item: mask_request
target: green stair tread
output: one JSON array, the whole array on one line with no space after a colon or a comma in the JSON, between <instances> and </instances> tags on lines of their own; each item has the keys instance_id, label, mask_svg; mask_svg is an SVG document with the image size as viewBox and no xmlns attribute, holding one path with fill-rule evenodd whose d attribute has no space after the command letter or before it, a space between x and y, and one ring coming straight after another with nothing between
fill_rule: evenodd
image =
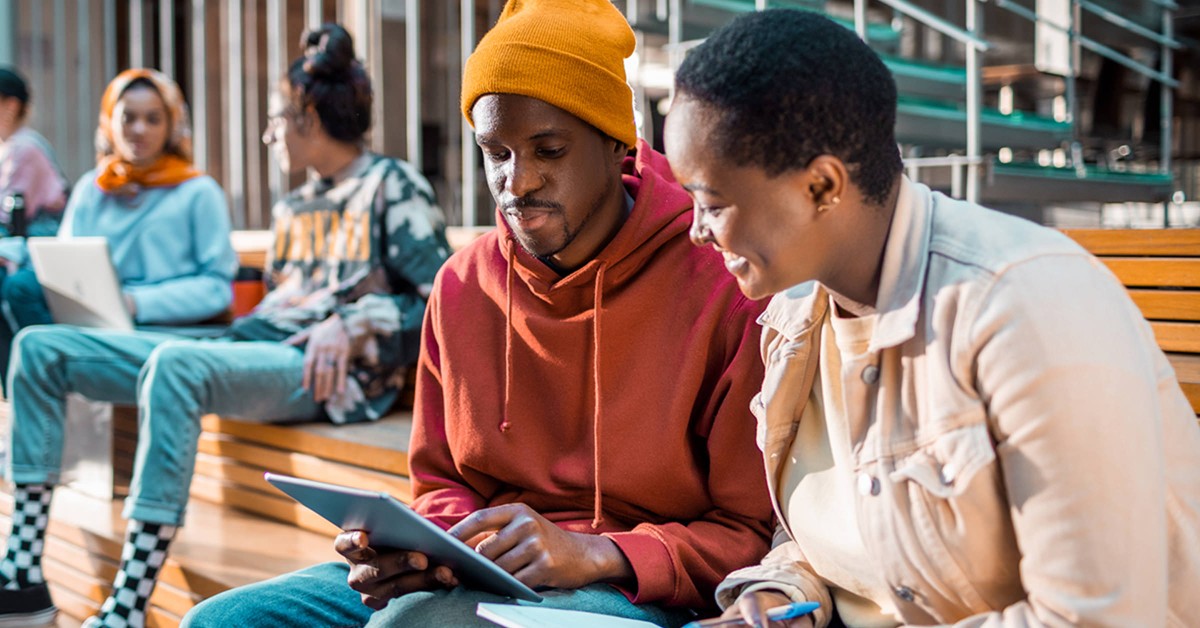
<instances>
[{"instance_id":1,"label":"green stair tread","mask_svg":"<svg viewBox=\"0 0 1200 628\"><path fill-rule=\"evenodd\" d=\"M1058 133L1070 133L1071 123L1062 122L1027 112L1016 112L1006 115L993 108L984 108L981 113L981 122L986 125L1001 126ZM898 103L900 113L965 122L966 116L965 109L957 103L916 99L901 97Z\"/></svg>"},{"instance_id":2,"label":"green stair tread","mask_svg":"<svg viewBox=\"0 0 1200 628\"><path fill-rule=\"evenodd\" d=\"M1174 180L1171 175L1162 173L1145 173L1107 170L1093 165L1085 166L1086 177L1079 178L1075 169L1067 167L1044 166L1030 162L1022 162L1002 163L997 161L993 163L993 171L995 175L1006 176L1023 176L1047 178L1068 181L1081 181L1160 186L1172 184Z\"/></svg>"},{"instance_id":3,"label":"green stair tread","mask_svg":"<svg viewBox=\"0 0 1200 628\"><path fill-rule=\"evenodd\" d=\"M737 13L745 13L757 10L755 0L691 0L692 4ZM807 2L800 0L792 2L773 0L769 4L769 8L793 8L814 11L824 15L833 21L851 30L855 30L854 21L826 14L820 10L819 3ZM881 23L868 23L867 39L872 42L890 42L897 41L900 35L899 31L890 25Z\"/></svg>"},{"instance_id":4,"label":"green stair tread","mask_svg":"<svg viewBox=\"0 0 1200 628\"><path fill-rule=\"evenodd\" d=\"M966 79L966 72L964 68L953 66L939 65L888 55L879 55L885 64L894 75L952 84L965 85Z\"/></svg>"}]
</instances>

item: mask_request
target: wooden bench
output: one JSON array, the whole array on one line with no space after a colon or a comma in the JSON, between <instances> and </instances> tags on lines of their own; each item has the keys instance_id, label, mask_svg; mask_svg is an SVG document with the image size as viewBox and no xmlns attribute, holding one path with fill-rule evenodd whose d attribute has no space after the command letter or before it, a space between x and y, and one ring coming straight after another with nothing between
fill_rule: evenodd
<instances>
[{"instance_id":1,"label":"wooden bench","mask_svg":"<svg viewBox=\"0 0 1200 628\"><path fill-rule=\"evenodd\" d=\"M260 479L265 470L385 490L405 499L409 497L407 447L412 415L403 410L374 423L339 426L323 423L270 425L214 416L205 416L188 519L175 542L147 612L150 627L173 628L192 605L219 592L336 557L330 544L333 527L277 493ZM1166 352L1194 409L1200 410L1200 229L1168 230L1070 230L1065 232L1112 268L1151 323L1160 344ZM118 565L125 521L120 517L121 501L96 500L63 488L56 492L44 566L66 627L95 611L105 597ZM118 481L126 490L136 437L136 414L130 409L117 409L114 414L114 458ZM6 529L13 502L8 495L0 492L0 529ZM482 230L452 232L457 249ZM245 261L263 258L261 249L239 251Z\"/></svg>"},{"instance_id":2,"label":"wooden bench","mask_svg":"<svg viewBox=\"0 0 1200 628\"><path fill-rule=\"evenodd\" d=\"M1106 264L1123 284L1152 327L1159 345L1163 349L1175 370L1179 382L1193 409L1200 414L1200 229L1077 229L1064 232Z\"/></svg>"},{"instance_id":3,"label":"wooden bench","mask_svg":"<svg viewBox=\"0 0 1200 628\"><path fill-rule=\"evenodd\" d=\"M273 425L211 415L202 418L202 433L186 523L172 545L166 566L148 607L148 625L154 628L174 628L193 605L225 590L340 557L331 550L334 527L276 491L262 480L264 470L385 491L407 501L410 497L407 451L411 422L411 395L406 406L376 422L339 426L325 422ZM92 498L64 486L55 493L44 564L54 598L61 611L59 626L76 626L81 619L95 612L108 594L120 560L125 522L120 516L122 501ZM113 411L113 495L127 496L137 438L136 408L117 406ZM238 232L232 239L242 267L262 268L271 239L268 232ZM455 251L492 228L451 227L446 234ZM0 530L8 530L12 506L11 495L0 490ZM6 424L7 404L0 404L0 427Z\"/></svg>"}]
</instances>

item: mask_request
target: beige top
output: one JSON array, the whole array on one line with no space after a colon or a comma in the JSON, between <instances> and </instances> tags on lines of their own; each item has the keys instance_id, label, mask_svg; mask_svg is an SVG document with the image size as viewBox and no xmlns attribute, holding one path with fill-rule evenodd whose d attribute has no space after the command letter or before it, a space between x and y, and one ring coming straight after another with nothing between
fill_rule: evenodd
<instances>
[{"instance_id":1,"label":"beige top","mask_svg":"<svg viewBox=\"0 0 1200 628\"><path fill-rule=\"evenodd\" d=\"M844 516L826 522L793 507L796 466L784 467L798 440L813 439L807 411L820 359L831 355L823 336L830 310L827 290L811 282L777 295L761 318L765 380L753 404L768 483L783 528L762 564L732 573L718 589L718 602L728 606L746 586L767 584L797 599L821 602L815 621L825 626L840 590L852 589L905 624L977 626L1200 626L1200 426L1150 328L1121 285L1104 266L1059 232L939 195L905 179L885 250L875 324L864 353L838 356L847 433L827 432L833 465L854 478L851 490L843 480L831 486L853 502L865 570L848 563L846 538L821 527L846 526Z\"/></svg>"},{"instance_id":2,"label":"beige top","mask_svg":"<svg viewBox=\"0 0 1200 628\"><path fill-rule=\"evenodd\" d=\"M850 433L866 426L851 426L842 381L843 356L848 363L865 354L878 316L874 314L850 319L834 315L825 318L818 374L791 450L783 464L781 494L787 497L786 516L798 544L810 558L820 557L820 562L814 565L824 576L842 621L849 625L867 627L890 627L898 624L891 604L885 612L873 599L887 600L887 586L865 550L855 507Z\"/></svg>"}]
</instances>

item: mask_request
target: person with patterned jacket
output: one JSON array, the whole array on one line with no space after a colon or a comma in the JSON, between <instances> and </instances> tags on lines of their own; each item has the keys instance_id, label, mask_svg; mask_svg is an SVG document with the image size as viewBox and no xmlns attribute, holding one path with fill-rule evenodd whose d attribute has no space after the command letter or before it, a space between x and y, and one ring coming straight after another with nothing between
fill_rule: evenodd
<instances>
[{"instance_id":1,"label":"person with patterned jacket","mask_svg":"<svg viewBox=\"0 0 1200 628\"><path fill-rule=\"evenodd\" d=\"M0 622L53 622L54 610L39 566L51 491L60 476L65 398L70 391L100 401L138 405L140 431L133 478L123 514L130 519L122 564L110 597L86 626L144 626L146 605L171 539L184 518L200 432L200 417L209 412L268 422L328 419L340 424L382 417L397 397L404 367L416 361L426 300L437 272L449 254L443 219L428 182L410 164L366 152L363 139L371 124L372 87L347 32L338 25L326 25L304 36L305 54L293 63L274 97L264 138L287 171L308 170L311 180L277 204L272 215L276 240L271 256L268 294L254 312L234 322L221 339L198 340L147 331L121 332L56 325L28 328L18 335L14 348L10 388L14 414L7 478L16 484L13 528L0 569Z\"/></svg>"}]
</instances>

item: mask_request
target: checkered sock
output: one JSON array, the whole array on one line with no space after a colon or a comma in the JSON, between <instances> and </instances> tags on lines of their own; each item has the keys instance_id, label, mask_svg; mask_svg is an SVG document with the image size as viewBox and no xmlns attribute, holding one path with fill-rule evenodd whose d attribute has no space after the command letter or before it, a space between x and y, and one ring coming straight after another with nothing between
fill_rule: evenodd
<instances>
[{"instance_id":1,"label":"checkered sock","mask_svg":"<svg viewBox=\"0 0 1200 628\"><path fill-rule=\"evenodd\" d=\"M178 526L140 522L132 519L128 526L126 540L122 554L122 566L115 579L113 592L104 603L97 617L84 624L89 627L122 628L142 628L145 624L145 606L155 586L157 575L165 560L168 547Z\"/></svg>"},{"instance_id":2,"label":"checkered sock","mask_svg":"<svg viewBox=\"0 0 1200 628\"><path fill-rule=\"evenodd\" d=\"M3 588L13 590L44 583L41 562L44 546L44 538L48 523L48 515L53 486L48 484L17 484L15 488L11 531L8 538L6 555L0 562L0 584Z\"/></svg>"}]
</instances>

